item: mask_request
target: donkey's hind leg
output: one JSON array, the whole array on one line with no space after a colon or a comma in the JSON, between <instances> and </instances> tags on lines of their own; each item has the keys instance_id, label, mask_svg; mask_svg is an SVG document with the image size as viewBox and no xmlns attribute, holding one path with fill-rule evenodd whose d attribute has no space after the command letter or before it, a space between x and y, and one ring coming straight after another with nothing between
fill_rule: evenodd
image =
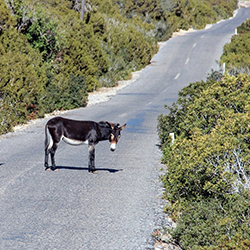
<instances>
[{"instance_id":1,"label":"donkey's hind leg","mask_svg":"<svg viewBox=\"0 0 250 250\"><path fill-rule=\"evenodd\" d=\"M51 170L56 171L57 169L55 162L55 153L58 146L58 143L54 143L52 147L49 151L51 156L51 161L52 165Z\"/></svg>"},{"instance_id":2,"label":"donkey's hind leg","mask_svg":"<svg viewBox=\"0 0 250 250\"><path fill-rule=\"evenodd\" d=\"M55 153L58 146L57 142L56 144L55 142L51 148L45 148L45 159L44 163L45 171L50 169L48 161L49 161L49 154L51 157L51 161L52 165L51 170L57 170L57 168L55 162Z\"/></svg>"},{"instance_id":3,"label":"donkey's hind leg","mask_svg":"<svg viewBox=\"0 0 250 250\"><path fill-rule=\"evenodd\" d=\"M49 169L48 159L49 157L49 151L46 147L45 152L45 162L44 163L45 171Z\"/></svg>"}]
</instances>

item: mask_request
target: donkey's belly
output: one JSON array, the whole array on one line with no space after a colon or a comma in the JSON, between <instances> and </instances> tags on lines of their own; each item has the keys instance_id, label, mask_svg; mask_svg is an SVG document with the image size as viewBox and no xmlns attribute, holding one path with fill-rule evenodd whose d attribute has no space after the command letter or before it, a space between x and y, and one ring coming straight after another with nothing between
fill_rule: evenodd
<instances>
[{"instance_id":1,"label":"donkey's belly","mask_svg":"<svg viewBox=\"0 0 250 250\"><path fill-rule=\"evenodd\" d=\"M83 144L88 145L88 140L84 141L80 141L78 140L72 139L65 137L63 137L62 140L67 143L74 146L83 145Z\"/></svg>"}]
</instances>

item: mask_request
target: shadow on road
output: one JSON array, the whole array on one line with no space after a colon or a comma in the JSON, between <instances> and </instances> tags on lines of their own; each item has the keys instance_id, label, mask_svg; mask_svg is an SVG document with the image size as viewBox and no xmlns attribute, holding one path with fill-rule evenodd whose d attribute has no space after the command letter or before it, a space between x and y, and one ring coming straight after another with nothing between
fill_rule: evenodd
<instances>
[{"instance_id":1,"label":"shadow on road","mask_svg":"<svg viewBox=\"0 0 250 250\"><path fill-rule=\"evenodd\" d=\"M59 170L61 169L74 170L81 170L88 171L88 168L80 167L64 166L57 166L58 171ZM122 169L117 169L101 168L96 168L97 171L107 171L111 173L114 173L119 172L124 170Z\"/></svg>"}]
</instances>

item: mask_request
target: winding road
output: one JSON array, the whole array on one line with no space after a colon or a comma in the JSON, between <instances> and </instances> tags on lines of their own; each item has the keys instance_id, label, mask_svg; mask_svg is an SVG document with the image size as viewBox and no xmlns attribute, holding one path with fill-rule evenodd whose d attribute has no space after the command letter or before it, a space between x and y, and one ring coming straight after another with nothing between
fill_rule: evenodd
<instances>
[{"instance_id":1,"label":"winding road","mask_svg":"<svg viewBox=\"0 0 250 250\"><path fill-rule=\"evenodd\" d=\"M162 212L163 207L161 182L159 182L161 153L157 145L159 143L156 129L158 115L165 112L164 105L170 105L178 98L178 91L192 82L199 81L206 78L211 69L218 69L217 61L220 57L224 44L229 41L235 30L243 21L250 17L250 8L240 8L235 17L218 23L205 30L189 32L182 36L177 36L163 43L159 51L152 59L152 63L143 70L138 80L121 90L108 101L64 113L63 116L74 119L117 122L121 124L127 123L127 127L122 131L122 135L115 152L110 152L108 142L100 142L96 148L96 167L99 174L90 174L87 170L88 150L86 146L73 147L64 143L60 144L56 157L58 172L44 171L44 125L48 119L41 119L26 128L0 137L0 250L67 250L137 250L154 249L154 241L151 236L154 229L161 226L165 218Z\"/></svg>"}]
</instances>

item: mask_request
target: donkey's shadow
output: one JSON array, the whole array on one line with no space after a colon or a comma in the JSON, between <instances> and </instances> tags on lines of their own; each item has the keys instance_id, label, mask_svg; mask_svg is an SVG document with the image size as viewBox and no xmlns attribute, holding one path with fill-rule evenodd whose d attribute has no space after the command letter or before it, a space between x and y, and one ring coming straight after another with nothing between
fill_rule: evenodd
<instances>
[{"instance_id":1,"label":"donkey's shadow","mask_svg":"<svg viewBox=\"0 0 250 250\"><path fill-rule=\"evenodd\" d=\"M57 166L58 171L59 170L61 169L72 170L87 171L89 171L89 168L84 167L80 167L66 166ZM96 168L96 171L106 171L112 173L114 173L119 172L124 170L122 169L117 169L101 168Z\"/></svg>"}]
</instances>

